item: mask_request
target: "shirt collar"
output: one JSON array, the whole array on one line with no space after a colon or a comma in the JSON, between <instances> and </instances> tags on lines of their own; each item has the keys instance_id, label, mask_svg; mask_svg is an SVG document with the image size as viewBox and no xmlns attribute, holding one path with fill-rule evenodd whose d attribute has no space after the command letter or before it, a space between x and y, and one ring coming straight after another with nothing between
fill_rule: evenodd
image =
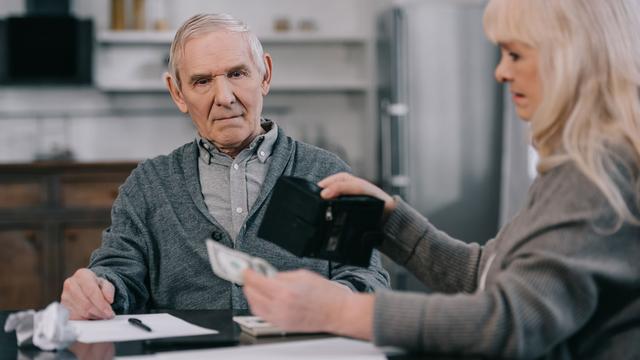
<instances>
[{"instance_id":1,"label":"shirt collar","mask_svg":"<svg viewBox=\"0 0 640 360\"><path fill-rule=\"evenodd\" d=\"M250 143L248 147L244 149L238 154L237 158L249 157L255 155L261 163L265 163L267 159L271 156L272 151L278 135L278 129L276 123L268 119L261 119L261 126L265 133L259 135ZM231 158L222 152L211 142L203 137L198 133L196 133L196 142L198 145L199 155L207 164L211 164L212 161L216 159L226 159L227 161Z\"/></svg>"}]
</instances>

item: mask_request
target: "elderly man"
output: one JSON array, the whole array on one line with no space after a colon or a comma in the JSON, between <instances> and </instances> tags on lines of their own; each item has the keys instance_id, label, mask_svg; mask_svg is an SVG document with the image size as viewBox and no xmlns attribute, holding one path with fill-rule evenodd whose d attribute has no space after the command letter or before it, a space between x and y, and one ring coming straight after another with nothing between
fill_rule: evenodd
<instances>
[{"instance_id":1,"label":"elderly man","mask_svg":"<svg viewBox=\"0 0 640 360\"><path fill-rule=\"evenodd\" d=\"M320 260L301 259L256 236L276 179L282 174L303 177L315 182L337 172L348 170L348 166L333 154L289 138L274 122L261 118L263 98L269 92L272 70L272 58L264 52L258 39L242 22L222 13L192 16L177 32L171 47L169 71L164 77L172 98L180 111L189 114L197 130L196 139L168 154L141 163L122 186L112 209L112 224L103 234L103 244L92 255L88 269L81 269L65 281L61 301L69 308L73 319L101 319L113 317L115 313L137 312L152 308L197 309L247 309L248 305L239 287L216 276L210 268L204 240L210 237L226 245L266 260L281 270L307 268L331 279L346 290L369 291L389 285L388 274L381 268L379 254L374 254L369 268L357 268Z\"/></svg>"}]
</instances>

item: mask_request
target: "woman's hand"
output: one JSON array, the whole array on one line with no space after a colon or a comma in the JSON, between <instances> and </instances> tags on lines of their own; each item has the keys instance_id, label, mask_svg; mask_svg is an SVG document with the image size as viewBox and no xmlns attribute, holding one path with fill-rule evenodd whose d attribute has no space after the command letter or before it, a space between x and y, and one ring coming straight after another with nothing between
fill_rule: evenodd
<instances>
[{"instance_id":1,"label":"woman's hand","mask_svg":"<svg viewBox=\"0 0 640 360\"><path fill-rule=\"evenodd\" d=\"M371 340L373 303L373 296L355 294L340 284L332 282L312 272L305 270L278 273L275 277L268 278L251 270L244 270L244 291L250 306L252 313L286 331L309 332L329 332Z\"/></svg>"},{"instance_id":2,"label":"woman's hand","mask_svg":"<svg viewBox=\"0 0 640 360\"><path fill-rule=\"evenodd\" d=\"M395 199L379 188L366 180L359 178L348 173L342 172L330 176L320 181L318 185L323 188L321 195L324 199L332 199L342 195L369 195L380 199L385 202L384 209L384 220L388 217L391 212L395 209L396 205Z\"/></svg>"}]
</instances>

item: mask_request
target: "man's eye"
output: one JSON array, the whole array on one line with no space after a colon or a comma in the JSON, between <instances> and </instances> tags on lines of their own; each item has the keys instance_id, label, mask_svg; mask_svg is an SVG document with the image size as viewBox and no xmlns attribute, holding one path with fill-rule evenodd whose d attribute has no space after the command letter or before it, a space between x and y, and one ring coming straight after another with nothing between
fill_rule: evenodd
<instances>
[{"instance_id":1,"label":"man's eye","mask_svg":"<svg viewBox=\"0 0 640 360\"><path fill-rule=\"evenodd\" d=\"M209 81L209 79L203 78L201 79L199 79L194 82L195 85L206 85Z\"/></svg>"},{"instance_id":2,"label":"man's eye","mask_svg":"<svg viewBox=\"0 0 640 360\"><path fill-rule=\"evenodd\" d=\"M507 54L511 57L512 61L516 61L520 59L520 55L518 53L512 52L510 52Z\"/></svg>"},{"instance_id":3,"label":"man's eye","mask_svg":"<svg viewBox=\"0 0 640 360\"><path fill-rule=\"evenodd\" d=\"M228 77L231 78L240 78L245 76L245 73L243 71L237 70L238 71L233 71L228 74Z\"/></svg>"}]
</instances>

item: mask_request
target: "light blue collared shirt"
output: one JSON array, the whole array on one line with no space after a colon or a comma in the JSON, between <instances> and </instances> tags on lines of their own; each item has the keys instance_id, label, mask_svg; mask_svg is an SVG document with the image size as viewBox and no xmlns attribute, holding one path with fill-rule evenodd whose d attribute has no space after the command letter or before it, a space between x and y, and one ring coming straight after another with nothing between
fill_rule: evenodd
<instances>
[{"instance_id":1,"label":"light blue collared shirt","mask_svg":"<svg viewBox=\"0 0 640 360\"><path fill-rule=\"evenodd\" d=\"M199 152L198 168L202 194L210 214L229 234L231 238L235 240L243 225L249 211L254 204L259 194L270 164L272 149L278 135L277 125L271 120L261 119L261 127L266 131L257 137L234 158L221 152L209 141L203 138L198 133L197 140Z\"/></svg>"}]
</instances>

